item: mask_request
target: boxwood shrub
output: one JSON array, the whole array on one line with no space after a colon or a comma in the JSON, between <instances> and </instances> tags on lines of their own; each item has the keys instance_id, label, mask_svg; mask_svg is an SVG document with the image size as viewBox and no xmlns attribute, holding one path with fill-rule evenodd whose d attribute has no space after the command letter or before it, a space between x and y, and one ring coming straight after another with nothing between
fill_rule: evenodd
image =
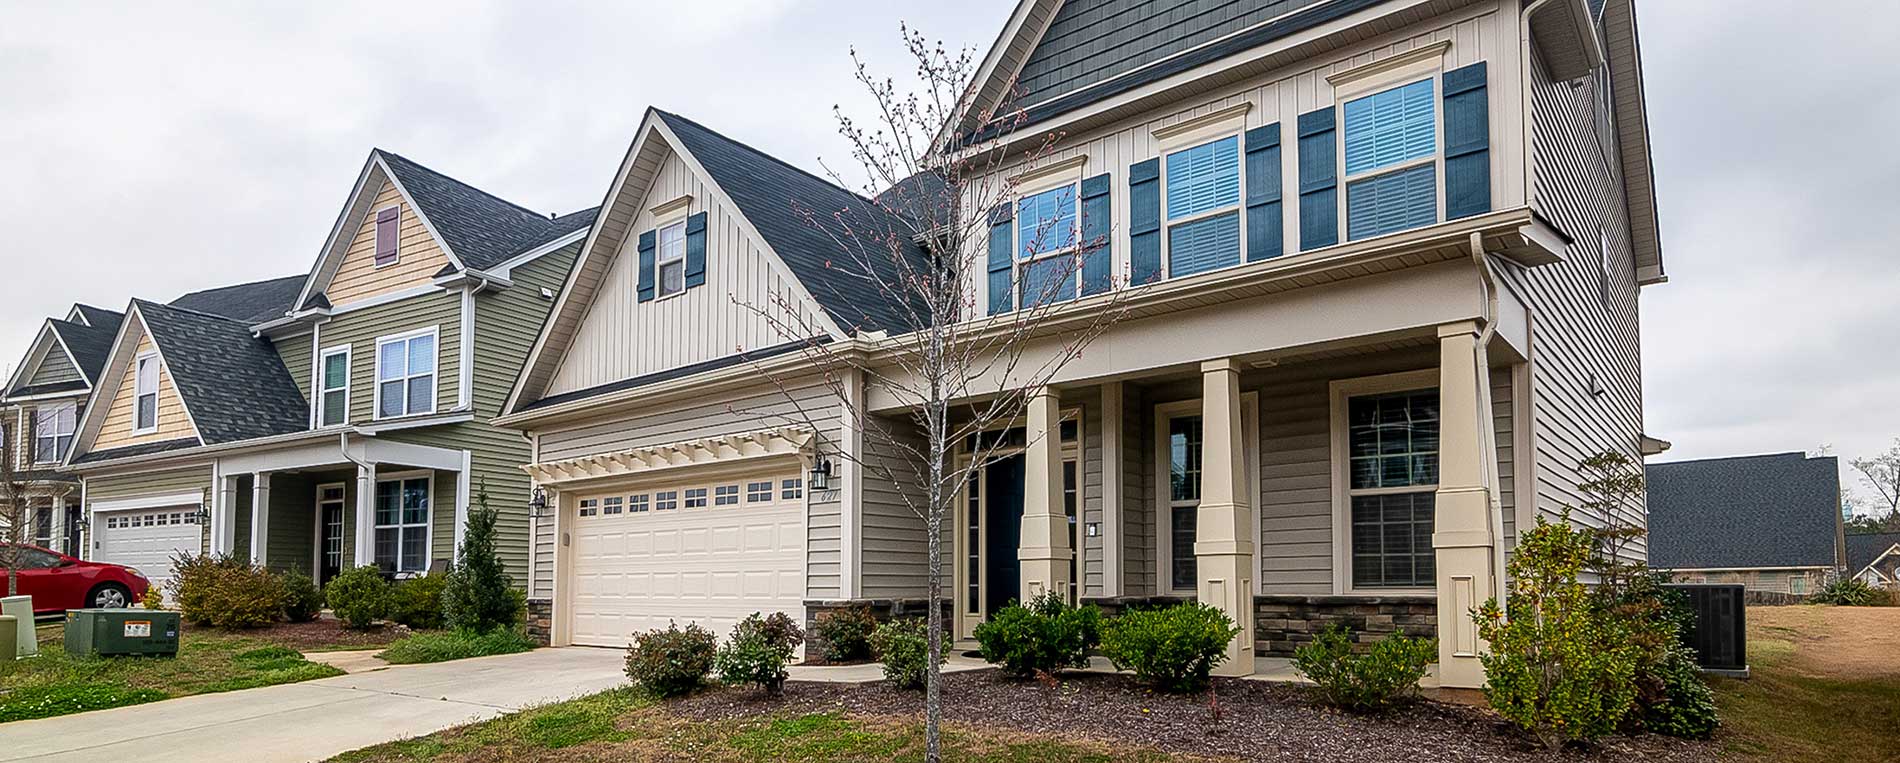
<instances>
[{"instance_id":1,"label":"boxwood shrub","mask_svg":"<svg viewBox=\"0 0 1900 763\"><path fill-rule=\"evenodd\" d=\"M711 632L696 624L689 624L683 629L675 623L663 630L655 630L635 635L633 646L629 647L625 664L625 672L633 682L656 696L667 697L686 694L704 685L707 674L712 670L716 652L716 639Z\"/></svg>"},{"instance_id":2,"label":"boxwood shrub","mask_svg":"<svg viewBox=\"0 0 1900 763\"><path fill-rule=\"evenodd\" d=\"M871 636L870 641L877 657L882 662L884 678L893 686L906 689L921 689L925 687L928 668L927 622L919 618L908 618L887 623L879 627ZM946 658L940 651L937 664L942 665Z\"/></svg>"},{"instance_id":3,"label":"boxwood shrub","mask_svg":"<svg viewBox=\"0 0 1900 763\"><path fill-rule=\"evenodd\" d=\"M1395 633L1375 643L1365 653L1355 653L1352 632L1347 626L1335 624L1318 633L1313 641L1296 649L1293 663L1296 670L1313 682L1322 701L1331 706L1358 712L1376 712L1416 696L1418 681L1424 677L1430 664L1436 662L1437 645L1435 640L1414 638Z\"/></svg>"},{"instance_id":4,"label":"boxwood shrub","mask_svg":"<svg viewBox=\"0 0 1900 763\"><path fill-rule=\"evenodd\" d=\"M974 630L984 660L1000 667L1005 673L1015 677L1026 678L1063 669L1086 667L1088 651L1100 641L1102 613L1093 605L1073 607L1054 593L1046 593L1024 606L1012 602Z\"/></svg>"},{"instance_id":5,"label":"boxwood shrub","mask_svg":"<svg viewBox=\"0 0 1900 763\"><path fill-rule=\"evenodd\" d=\"M1196 602L1186 602L1163 608L1130 611L1109 620L1101 636L1102 651L1119 669L1133 671L1137 677L1162 691L1183 692L1199 690L1207 685L1212 668L1225 659L1228 642L1240 631L1219 608Z\"/></svg>"}]
</instances>

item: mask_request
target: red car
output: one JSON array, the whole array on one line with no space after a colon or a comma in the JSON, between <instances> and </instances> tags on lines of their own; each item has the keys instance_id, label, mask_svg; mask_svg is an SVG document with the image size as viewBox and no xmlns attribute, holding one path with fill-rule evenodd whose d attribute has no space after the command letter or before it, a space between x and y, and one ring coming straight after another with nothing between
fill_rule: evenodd
<instances>
[{"instance_id":1,"label":"red car","mask_svg":"<svg viewBox=\"0 0 1900 763\"><path fill-rule=\"evenodd\" d=\"M126 607L142 601L150 585L149 580L134 569L119 565L86 561L32 545L0 543L0 563L10 550L15 552L14 571L18 575L17 594L31 596L35 614L57 614L69 609ZM0 567L0 595L5 593L4 567Z\"/></svg>"}]
</instances>

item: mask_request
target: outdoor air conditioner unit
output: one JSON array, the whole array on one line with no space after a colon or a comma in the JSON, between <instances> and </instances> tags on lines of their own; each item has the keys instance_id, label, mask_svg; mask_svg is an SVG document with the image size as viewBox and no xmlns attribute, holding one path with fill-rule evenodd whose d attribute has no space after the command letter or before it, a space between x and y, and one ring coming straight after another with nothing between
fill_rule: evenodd
<instances>
[{"instance_id":1,"label":"outdoor air conditioner unit","mask_svg":"<svg viewBox=\"0 0 1900 763\"><path fill-rule=\"evenodd\" d=\"M177 612L140 609L83 609L68 611L63 644L69 655L80 656L150 655L155 656L175 656L178 650L180 617Z\"/></svg>"}]
</instances>

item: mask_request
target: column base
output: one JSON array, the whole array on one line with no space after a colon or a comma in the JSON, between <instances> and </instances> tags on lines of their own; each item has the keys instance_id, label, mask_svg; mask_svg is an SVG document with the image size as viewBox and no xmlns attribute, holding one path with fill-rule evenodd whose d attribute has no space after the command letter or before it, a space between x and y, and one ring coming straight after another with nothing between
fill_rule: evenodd
<instances>
[{"instance_id":1,"label":"column base","mask_svg":"<svg viewBox=\"0 0 1900 763\"><path fill-rule=\"evenodd\" d=\"M1489 530L1490 492L1482 487L1439 491L1437 498L1437 525L1446 530L1434 534L1436 577L1440 686L1455 688L1481 688L1487 679L1478 655L1487 648L1479 637L1470 613L1485 601L1500 595L1494 575L1495 542Z\"/></svg>"},{"instance_id":2,"label":"column base","mask_svg":"<svg viewBox=\"0 0 1900 763\"><path fill-rule=\"evenodd\" d=\"M1197 589L1197 598L1201 603L1220 608L1240 630L1229 642L1224 660L1213 668L1213 675L1232 677L1250 675L1255 672L1254 609L1252 557L1247 555L1209 554L1196 556L1200 578Z\"/></svg>"},{"instance_id":3,"label":"column base","mask_svg":"<svg viewBox=\"0 0 1900 763\"><path fill-rule=\"evenodd\" d=\"M1019 557L1021 582L1019 601L1025 605L1047 592L1056 592L1067 600L1071 581L1067 580L1070 562L1066 559L1057 559L1044 557L1024 558Z\"/></svg>"}]
</instances>

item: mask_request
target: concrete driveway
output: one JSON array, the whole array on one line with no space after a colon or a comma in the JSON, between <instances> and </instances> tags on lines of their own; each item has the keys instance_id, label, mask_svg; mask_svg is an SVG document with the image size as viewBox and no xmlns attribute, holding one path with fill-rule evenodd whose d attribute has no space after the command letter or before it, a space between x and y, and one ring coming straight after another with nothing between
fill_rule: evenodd
<instances>
[{"instance_id":1,"label":"concrete driveway","mask_svg":"<svg viewBox=\"0 0 1900 763\"><path fill-rule=\"evenodd\" d=\"M409 666L293 684L182 698L130 707L0 725L0 761L191 760L201 762L269 763L317 760L362 747L421 735L539 705L625 685L624 652L610 649L564 648L427 665Z\"/></svg>"}]
</instances>

